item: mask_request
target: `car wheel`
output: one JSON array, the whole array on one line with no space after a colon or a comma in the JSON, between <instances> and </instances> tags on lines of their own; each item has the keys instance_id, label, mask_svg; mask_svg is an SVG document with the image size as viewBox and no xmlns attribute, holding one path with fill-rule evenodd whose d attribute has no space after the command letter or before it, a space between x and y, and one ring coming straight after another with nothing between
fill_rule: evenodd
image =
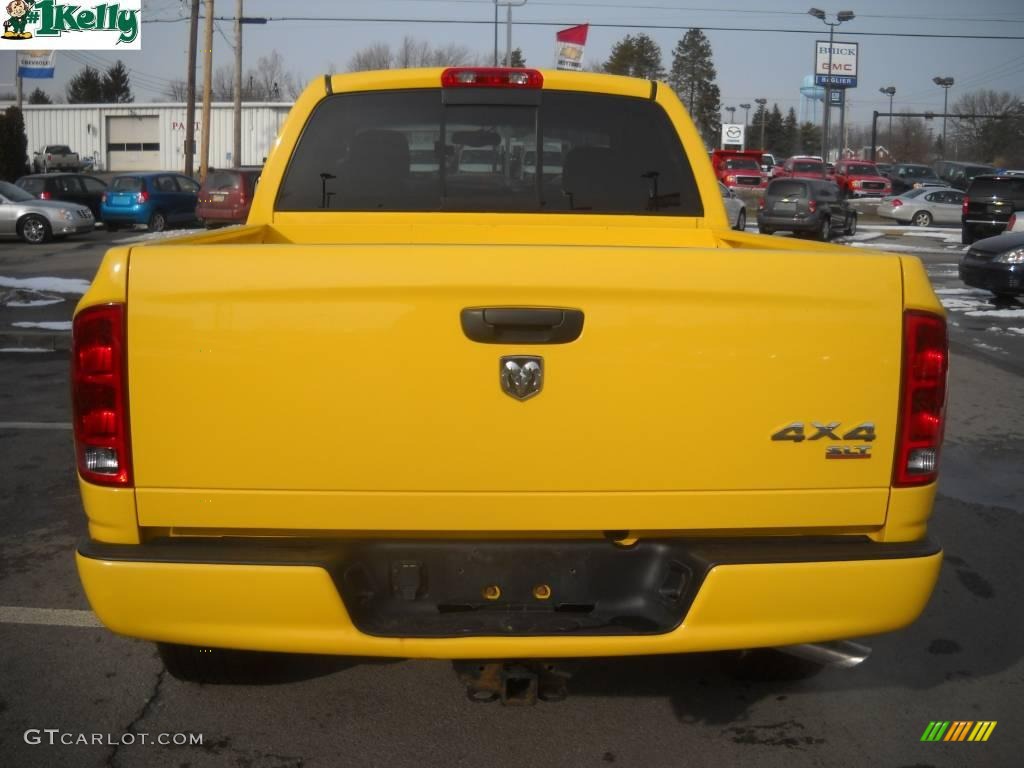
<instances>
[{"instance_id":1,"label":"car wheel","mask_svg":"<svg viewBox=\"0 0 1024 768\"><path fill-rule=\"evenodd\" d=\"M24 241L31 244L39 244L44 243L51 239L52 235L52 231L48 222L43 217L36 215L27 215L18 224L18 235Z\"/></svg>"},{"instance_id":2,"label":"car wheel","mask_svg":"<svg viewBox=\"0 0 1024 768\"><path fill-rule=\"evenodd\" d=\"M210 684L239 684L259 682L272 662L280 657L275 654L201 647L164 643L157 643L157 649L168 673L176 679L187 682Z\"/></svg>"},{"instance_id":3,"label":"car wheel","mask_svg":"<svg viewBox=\"0 0 1024 768\"><path fill-rule=\"evenodd\" d=\"M851 236L856 234L858 217L856 213L852 213L848 221L844 231L846 236Z\"/></svg>"},{"instance_id":4,"label":"car wheel","mask_svg":"<svg viewBox=\"0 0 1024 768\"><path fill-rule=\"evenodd\" d=\"M830 217L826 216L823 219L818 232L818 237L821 241L828 242L831 238L832 234L832 230Z\"/></svg>"},{"instance_id":5,"label":"car wheel","mask_svg":"<svg viewBox=\"0 0 1024 768\"><path fill-rule=\"evenodd\" d=\"M148 230L155 232L161 232L165 230L167 226L167 222L165 214L159 211L155 211L151 216L148 223Z\"/></svg>"},{"instance_id":6,"label":"car wheel","mask_svg":"<svg viewBox=\"0 0 1024 768\"><path fill-rule=\"evenodd\" d=\"M746 227L746 214L745 209L741 209L738 215L735 228L738 231L744 231Z\"/></svg>"},{"instance_id":7,"label":"car wheel","mask_svg":"<svg viewBox=\"0 0 1024 768\"><path fill-rule=\"evenodd\" d=\"M918 211L912 216L911 223L915 226L926 227L931 226L933 219L932 215L926 211Z\"/></svg>"},{"instance_id":8,"label":"car wheel","mask_svg":"<svg viewBox=\"0 0 1024 768\"><path fill-rule=\"evenodd\" d=\"M973 231L968 225L962 225L962 244L969 245L973 243L976 239Z\"/></svg>"},{"instance_id":9,"label":"car wheel","mask_svg":"<svg viewBox=\"0 0 1024 768\"><path fill-rule=\"evenodd\" d=\"M770 235L774 234L774 230L770 228L759 225L758 228L758 233L766 235Z\"/></svg>"},{"instance_id":10,"label":"car wheel","mask_svg":"<svg viewBox=\"0 0 1024 768\"><path fill-rule=\"evenodd\" d=\"M120 229L120 225L114 223L110 223L104 222L104 226L107 231L111 232L115 232Z\"/></svg>"}]
</instances>

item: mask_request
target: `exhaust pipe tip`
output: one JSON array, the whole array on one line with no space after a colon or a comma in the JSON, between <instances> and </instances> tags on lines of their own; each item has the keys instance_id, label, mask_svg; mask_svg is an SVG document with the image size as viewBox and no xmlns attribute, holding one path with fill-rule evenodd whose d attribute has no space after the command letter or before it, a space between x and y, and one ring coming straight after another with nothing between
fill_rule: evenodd
<instances>
[{"instance_id":1,"label":"exhaust pipe tip","mask_svg":"<svg viewBox=\"0 0 1024 768\"><path fill-rule=\"evenodd\" d=\"M867 660L871 653L871 648L862 644L847 640L839 640L820 643L800 644L775 647L780 652L826 666L842 668L853 668Z\"/></svg>"}]
</instances>

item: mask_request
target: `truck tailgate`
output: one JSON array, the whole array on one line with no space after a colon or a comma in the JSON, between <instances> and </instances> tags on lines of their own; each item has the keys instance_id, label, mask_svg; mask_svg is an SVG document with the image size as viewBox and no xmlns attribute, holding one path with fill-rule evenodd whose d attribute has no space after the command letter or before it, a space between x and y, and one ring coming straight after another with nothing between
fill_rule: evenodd
<instances>
[{"instance_id":1,"label":"truck tailgate","mask_svg":"<svg viewBox=\"0 0 1024 768\"><path fill-rule=\"evenodd\" d=\"M543 512L543 528L576 529L583 521L558 517L560 493L592 499L594 528L672 521L680 528L882 524L888 499L900 380L902 290L899 260L871 255L673 248L439 245L217 245L169 245L132 251L127 324L132 441L141 524L366 528L378 520L381 526L512 529ZM462 308L479 307L576 307L586 316L580 338L565 344L485 344L469 340L459 322ZM538 396L521 402L501 391L498 359L505 355L541 355L545 385ZM867 460L835 461L825 458L832 447L869 448ZM804 440L771 438L794 422L806 425ZM870 423L877 440L842 439L855 427Z\"/></svg>"}]
</instances>

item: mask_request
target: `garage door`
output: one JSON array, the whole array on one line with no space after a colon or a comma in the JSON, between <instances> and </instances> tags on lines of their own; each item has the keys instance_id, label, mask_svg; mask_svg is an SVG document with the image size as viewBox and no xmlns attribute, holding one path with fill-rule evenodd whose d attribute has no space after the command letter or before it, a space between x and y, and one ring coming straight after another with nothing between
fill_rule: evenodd
<instances>
[{"instance_id":1,"label":"garage door","mask_svg":"<svg viewBox=\"0 0 1024 768\"><path fill-rule=\"evenodd\" d=\"M113 171L135 171L160 170L159 118L155 116L109 116L107 120L107 169Z\"/></svg>"}]
</instances>

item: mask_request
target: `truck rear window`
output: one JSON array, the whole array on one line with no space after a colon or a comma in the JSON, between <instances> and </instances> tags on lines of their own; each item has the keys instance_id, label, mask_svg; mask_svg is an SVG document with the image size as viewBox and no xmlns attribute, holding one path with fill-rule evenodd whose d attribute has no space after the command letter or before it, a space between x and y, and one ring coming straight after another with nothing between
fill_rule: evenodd
<instances>
[{"instance_id":1,"label":"truck rear window","mask_svg":"<svg viewBox=\"0 0 1024 768\"><path fill-rule=\"evenodd\" d=\"M291 157L276 203L277 211L320 211L576 212L682 216L702 216L703 210L692 169L670 120L660 106L651 100L587 93L542 91L540 106L503 103L498 93L491 104L443 104L440 88L343 94L326 97L313 112ZM536 173L537 152L544 158L544 174Z\"/></svg>"},{"instance_id":2,"label":"truck rear window","mask_svg":"<svg viewBox=\"0 0 1024 768\"><path fill-rule=\"evenodd\" d=\"M1024 199L1024 178L1008 177L1000 177L998 178L975 178L970 187L969 193L972 198L987 197L999 197L1017 199Z\"/></svg>"}]
</instances>

